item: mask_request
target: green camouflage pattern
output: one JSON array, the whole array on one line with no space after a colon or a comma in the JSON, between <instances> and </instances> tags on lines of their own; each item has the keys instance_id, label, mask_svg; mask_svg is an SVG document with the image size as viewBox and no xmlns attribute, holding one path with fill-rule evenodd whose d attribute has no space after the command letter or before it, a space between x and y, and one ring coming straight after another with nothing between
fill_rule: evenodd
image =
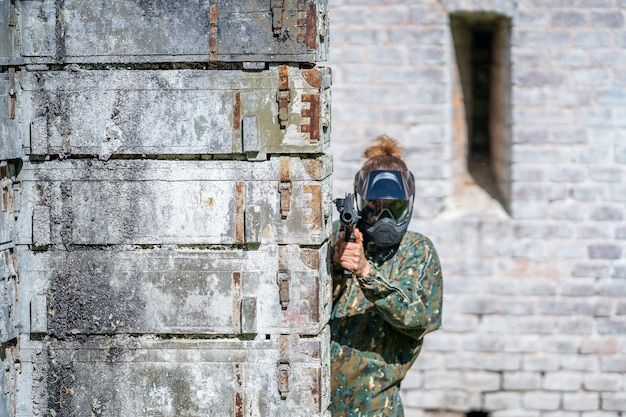
<instances>
[{"instance_id":1,"label":"green camouflage pattern","mask_svg":"<svg viewBox=\"0 0 626 417\"><path fill-rule=\"evenodd\" d=\"M358 278L346 275L339 265L332 263L333 289L333 309L330 322L332 366L331 381L331 401L330 410L333 417L403 417L403 409L400 397L400 384L420 352L424 335L441 327L443 283L439 258L431 241L419 233L407 232L397 248L383 251L371 248L365 252L372 266L368 276ZM331 242L333 246L339 233L337 222Z\"/></svg>"}]
</instances>

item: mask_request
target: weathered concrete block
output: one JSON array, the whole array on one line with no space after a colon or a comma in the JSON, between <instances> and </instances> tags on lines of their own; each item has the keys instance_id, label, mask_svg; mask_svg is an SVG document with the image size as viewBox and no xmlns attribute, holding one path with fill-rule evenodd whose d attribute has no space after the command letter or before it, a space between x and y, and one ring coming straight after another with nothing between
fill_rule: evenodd
<instances>
[{"instance_id":1,"label":"weathered concrete block","mask_svg":"<svg viewBox=\"0 0 626 417\"><path fill-rule=\"evenodd\" d=\"M619 11L611 11L609 12L599 11L597 12L591 12L590 17L590 22L592 27L607 28L623 28L625 24L625 20L623 14Z\"/></svg>"},{"instance_id":2,"label":"weathered concrete block","mask_svg":"<svg viewBox=\"0 0 626 417\"><path fill-rule=\"evenodd\" d=\"M603 335L623 335L626 330L626 322L617 318L600 318L597 320L598 330L598 334Z\"/></svg>"},{"instance_id":3,"label":"weathered concrete block","mask_svg":"<svg viewBox=\"0 0 626 417\"><path fill-rule=\"evenodd\" d=\"M119 62L140 63L228 61L226 62L318 62L328 59L328 41L327 0L318 0L269 2L252 0L227 1L221 0L185 0L179 1L153 0L134 2L115 0L99 3L96 8L91 2L82 0L50 0L36 1L16 0L22 33L20 53L26 63L115 63ZM2 25L7 38L14 33ZM9 55L14 48L1 51ZM0 3L6 9L8 0Z\"/></svg>"},{"instance_id":4,"label":"weathered concrete block","mask_svg":"<svg viewBox=\"0 0 626 417\"><path fill-rule=\"evenodd\" d=\"M543 388L549 391L577 391L581 388L582 384L582 374L580 373L568 372L570 373L554 374L549 374L544 377Z\"/></svg>"},{"instance_id":5,"label":"weathered concrete block","mask_svg":"<svg viewBox=\"0 0 626 417\"><path fill-rule=\"evenodd\" d=\"M622 180L622 168L617 165L615 166L600 166L602 167L593 166L589 168L589 175L590 179L598 183L605 182L620 183Z\"/></svg>"},{"instance_id":6,"label":"weathered concrete block","mask_svg":"<svg viewBox=\"0 0 626 417\"><path fill-rule=\"evenodd\" d=\"M585 375L583 385L586 391L613 392L620 392L623 388L623 376L617 373L611 374L605 374ZM615 342L612 344L615 345Z\"/></svg>"},{"instance_id":7,"label":"weathered concrete block","mask_svg":"<svg viewBox=\"0 0 626 417\"><path fill-rule=\"evenodd\" d=\"M504 410L515 409L519 408L522 404L522 394L517 392L510 392L498 391L500 392L488 393L484 394L484 409L491 411L500 410Z\"/></svg>"},{"instance_id":8,"label":"weathered concrete block","mask_svg":"<svg viewBox=\"0 0 626 417\"><path fill-rule=\"evenodd\" d=\"M453 390L457 390L461 388L466 384L461 373L457 371L437 372L432 372L424 371L424 380L423 385L424 389L429 390L446 389Z\"/></svg>"},{"instance_id":9,"label":"weathered concrete block","mask_svg":"<svg viewBox=\"0 0 626 417\"><path fill-rule=\"evenodd\" d=\"M26 328L35 321L39 329L31 330L63 338L74 335L135 334L193 334L238 335L255 333L317 335L322 331L329 318L330 310L330 280L326 263L326 244L318 248L270 245L251 250L221 248L209 249L100 250L78 248L72 251L25 252L19 257L21 273L31 280L30 302L21 307Z\"/></svg>"},{"instance_id":10,"label":"weathered concrete block","mask_svg":"<svg viewBox=\"0 0 626 417\"><path fill-rule=\"evenodd\" d=\"M590 259L620 259L622 256L622 246L618 244L592 244L588 246L588 253Z\"/></svg>"},{"instance_id":11,"label":"weathered concrete block","mask_svg":"<svg viewBox=\"0 0 626 417\"><path fill-rule=\"evenodd\" d=\"M560 406L561 400L561 395L557 393L546 392L536 391L532 391L523 393L522 402L523 405L526 410L543 410L547 411L554 410L558 410Z\"/></svg>"},{"instance_id":12,"label":"weathered concrete block","mask_svg":"<svg viewBox=\"0 0 626 417\"><path fill-rule=\"evenodd\" d=\"M503 383L502 388L506 390L513 391L518 390L522 391L539 390L541 383L541 374L538 372L513 372L511 373L505 373L503 376Z\"/></svg>"},{"instance_id":13,"label":"weathered concrete block","mask_svg":"<svg viewBox=\"0 0 626 417\"><path fill-rule=\"evenodd\" d=\"M30 413L21 415L52 415L79 416L92 414L104 417L133 416L235 416L248 415L288 417L323 416L329 400L329 358L325 344L329 343L329 332L325 331L318 336L302 338L296 335L264 335L254 340L226 339L161 339L134 337L108 338L95 338L79 341L21 341L21 357L22 367L31 369L30 379L16 378L22 389L32 389L34 401L23 404L31 408Z\"/></svg>"},{"instance_id":14,"label":"weathered concrete block","mask_svg":"<svg viewBox=\"0 0 626 417\"><path fill-rule=\"evenodd\" d=\"M562 403L562 409L566 411L594 411L600 409L600 397L599 393L576 392L578 393L564 393Z\"/></svg>"},{"instance_id":15,"label":"weathered concrete block","mask_svg":"<svg viewBox=\"0 0 626 417\"><path fill-rule=\"evenodd\" d=\"M480 394L467 392L460 390L419 390L425 395L411 395L415 390L407 390L407 394L403 400L404 408L415 408L431 410L438 410L442 409L451 410L463 410L466 405L472 408L480 408L481 404Z\"/></svg>"},{"instance_id":16,"label":"weathered concrete block","mask_svg":"<svg viewBox=\"0 0 626 417\"><path fill-rule=\"evenodd\" d=\"M310 159L284 156L261 162L249 163L233 160L188 161L132 160L99 161L95 160L60 160L39 164L26 163L22 172L23 194L16 241L25 244L33 244L36 237L32 215L36 207L48 207L50 212L50 245L157 245L162 244L195 245L215 244L219 245L272 243L283 244L321 245L329 236L331 229L331 159L326 156Z\"/></svg>"},{"instance_id":17,"label":"weathered concrete block","mask_svg":"<svg viewBox=\"0 0 626 417\"><path fill-rule=\"evenodd\" d=\"M470 371L465 373L462 379L466 386L470 387L470 391L494 391L500 389L502 384L501 381L501 377L498 373L475 371Z\"/></svg>"},{"instance_id":18,"label":"weathered concrete block","mask_svg":"<svg viewBox=\"0 0 626 417\"><path fill-rule=\"evenodd\" d=\"M27 137L23 141L30 144L30 153L36 155L96 155L105 161L114 155L150 155L245 154L251 159L266 159L267 153L320 153L328 147L330 134L330 68L301 69L295 66L279 65L265 71L211 70L180 70L158 71L128 70L106 71L48 71L26 72L23 77L22 99L25 107L21 115L22 131Z\"/></svg>"},{"instance_id":19,"label":"weathered concrete block","mask_svg":"<svg viewBox=\"0 0 626 417\"><path fill-rule=\"evenodd\" d=\"M555 27L584 27L587 23L586 14L582 12L578 11L557 11L553 12L550 20L550 24Z\"/></svg>"},{"instance_id":20,"label":"weathered concrete block","mask_svg":"<svg viewBox=\"0 0 626 417\"><path fill-rule=\"evenodd\" d=\"M621 411L626 409L626 393L623 392L619 393L610 393L601 393L602 409L608 411Z\"/></svg>"}]
</instances>

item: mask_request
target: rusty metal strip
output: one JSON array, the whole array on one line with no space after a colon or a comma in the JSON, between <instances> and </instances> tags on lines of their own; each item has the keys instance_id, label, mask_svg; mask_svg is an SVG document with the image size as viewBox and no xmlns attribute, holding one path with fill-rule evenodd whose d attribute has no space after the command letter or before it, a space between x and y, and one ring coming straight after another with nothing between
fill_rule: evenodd
<instances>
[{"instance_id":1,"label":"rusty metal strip","mask_svg":"<svg viewBox=\"0 0 626 417\"><path fill-rule=\"evenodd\" d=\"M290 373L291 369L288 361L279 361L278 366L278 385L280 396L282 400L286 400L290 389Z\"/></svg>"},{"instance_id":2,"label":"rusty metal strip","mask_svg":"<svg viewBox=\"0 0 626 417\"><path fill-rule=\"evenodd\" d=\"M9 9L7 18L7 22L8 26L15 26L15 6L13 0L9 1Z\"/></svg>"},{"instance_id":3,"label":"rusty metal strip","mask_svg":"<svg viewBox=\"0 0 626 417\"><path fill-rule=\"evenodd\" d=\"M5 262L9 272L9 278L16 278L12 282L13 291L15 300L19 300L20 295L19 288L20 290L19 284L20 276L18 268L18 262L17 249L9 249L5 251L4 250Z\"/></svg>"},{"instance_id":4,"label":"rusty metal strip","mask_svg":"<svg viewBox=\"0 0 626 417\"><path fill-rule=\"evenodd\" d=\"M319 142L320 138L320 116L321 112L320 105L320 98L319 94L302 94L302 101L309 103L308 108L303 108L301 112L302 117L309 119L309 124L301 124L301 131L309 134L309 138L310 142Z\"/></svg>"},{"instance_id":5,"label":"rusty metal strip","mask_svg":"<svg viewBox=\"0 0 626 417\"><path fill-rule=\"evenodd\" d=\"M0 166L0 186L2 186L2 212L8 211L9 191L9 187L12 183L7 174L8 168L7 166Z\"/></svg>"},{"instance_id":6,"label":"rusty metal strip","mask_svg":"<svg viewBox=\"0 0 626 417\"><path fill-rule=\"evenodd\" d=\"M288 266L289 252L289 247L281 244L278 248L278 273L276 277L276 282L278 285L278 298L281 310L286 310L289 306L289 282L291 278L290 275Z\"/></svg>"},{"instance_id":7,"label":"rusty metal strip","mask_svg":"<svg viewBox=\"0 0 626 417\"><path fill-rule=\"evenodd\" d=\"M209 45L210 49L209 56L210 60L217 60L218 51L217 50L218 38L217 40L218 30L218 4L213 2L210 6L209 15L210 30L209 41Z\"/></svg>"},{"instance_id":8,"label":"rusty metal strip","mask_svg":"<svg viewBox=\"0 0 626 417\"><path fill-rule=\"evenodd\" d=\"M62 136L62 146L63 152L64 154L68 154L71 153L71 137L69 134L65 134L63 135Z\"/></svg>"},{"instance_id":9,"label":"rusty metal strip","mask_svg":"<svg viewBox=\"0 0 626 417\"><path fill-rule=\"evenodd\" d=\"M289 335L285 334L281 334L279 337L279 351L278 353L280 360L288 361L289 359Z\"/></svg>"},{"instance_id":10,"label":"rusty metal strip","mask_svg":"<svg viewBox=\"0 0 626 417\"><path fill-rule=\"evenodd\" d=\"M283 25L284 5L284 0L273 0L271 4L272 21L272 25L273 31L274 36L279 36L282 32Z\"/></svg>"},{"instance_id":11,"label":"rusty metal strip","mask_svg":"<svg viewBox=\"0 0 626 417\"><path fill-rule=\"evenodd\" d=\"M311 396L313 400L316 407L316 411L321 414L322 401L321 397L322 389L322 373L320 368L316 368L314 369L309 369L309 373L311 376L312 381L312 385L310 389L311 391Z\"/></svg>"},{"instance_id":12,"label":"rusty metal strip","mask_svg":"<svg viewBox=\"0 0 626 417\"><path fill-rule=\"evenodd\" d=\"M10 96L9 105L9 115L10 119L15 119L16 95L15 71L15 68L10 67L8 70L10 87L9 90L9 98Z\"/></svg>"},{"instance_id":13,"label":"rusty metal strip","mask_svg":"<svg viewBox=\"0 0 626 417\"><path fill-rule=\"evenodd\" d=\"M312 292L309 301L310 316L313 322L317 323L320 319L320 313L319 309L320 303L320 295L319 293L320 289L319 280L319 276L316 276L316 279L314 280Z\"/></svg>"},{"instance_id":14,"label":"rusty metal strip","mask_svg":"<svg viewBox=\"0 0 626 417\"><path fill-rule=\"evenodd\" d=\"M287 310L289 304L290 298L289 294L290 274L288 267L288 259L289 255L288 250L288 246L282 245L278 245L278 265L277 282L279 294L279 301L282 310Z\"/></svg>"},{"instance_id":15,"label":"rusty metal strip","mask_svg":"<svg viewBox=\"0 0 626 417\"><path fill-rule=\"evenodd\" d=\"M279 187L280 199L280 206L281 218L287 218L290 210L291 204L291 182L281 182Z\"/></svg>"},{"instance_id":16,"label":"rusty metal strip","mask_svg":"<svg viewBox=\"0 0 626 417\"><path fill-rule=\"evenodd\" d=\"M279 184L280 202L280 206L281 218L286 218L289 214L291 203L291 195L292 187L290 173L290 164L289 157L280 157L280 180Z\"/></svg>"},{"instance_id":17,"label":"rusty metal strip","mask_svg":"<svg viewBox=\"0 0 626 417\"><path fill-rule=\"evenodd\" d=\"M320 266L320 256L319 252L315 249L301 248L300 253L300 258L305 265L309 268L314 270L318 270Z\"/></svg>"},{"instance_id":18,"label":"rusty metal strip","mask_svg":"<svg viewBox=\"0 0 626 417\"><path fill-rule=\"evenodd\" d=\"M22 188L22 180L14 180L12 186L12 190L9 194L10 200L10 204L11 212L17 214L20 210L19 204L16 204L19 198Z\"/></svg>"},{"instance_id":19,"label":"rusty metal strip","mask_svg":"<svg viewBox=\"0 0 626 417\"><path fill-rule=\"evenodd\" d=\"M19 289L18 280L13 280L12 282L13 290L15 295L15 299L18 300L19 300Z\"/></svg>"},{"instance_id":20,"label":"rusty metal strip","mask_svg":"<svg viewBox=\"0 0 626 417\"><path fill-rule=\"evenodd\" d=\"M241 94L239 91L235 93L235 101L233 109L233 128L236 132L237 131L241 129Z\"/></svg>"},{"instance_id":21,"label":"rusty metal strip","mask_svg":"<svg viewBox=\"0 0 626 417\"><path fill-rule=\"evenodd\" d=\"M232 272L233 288L233 328L234 334L241 334L241 305L242 293L241 272L237 271Z\"/></svg>"},{"instance_id":22,"label":"rusty metal strip","mask_svg":"<svg viewBox=\"0 0 626 417\"><path fill-rule=\"evenodd\" d=\"M21 350L20 344L21 336L18 336L15 341L12 341L2 344L4 348L4 356L7 361L3 361L6 366L8 371L14 375L16 373L21 373L22 360L20 356ZM5 387L6 392L17 392L17 383L15 378L5 379ZM13 415L17 415L17 396L13 395L11 398L11 404Z\"/></svg>"},{"instance_id":23,"label":"rusty metal strip","mask_svg":"<svg viewBox=\"0 0 626 417\"><path fill-rule=\"evenodd\" d=\"M289 297L289 293L290 273L288 267L288 256L289 258L288 246L282 245L278 245L278 265L277 282L279 289L279 300L282 310L286 310L290 301Z\"/></svg>"},{"instance_id":24,"label":"rusty metal strip","mask_svg":"<svg viewBox=\"0 0 626 417\"><path fill-rule=\"evenodd\" d=\"M2 212L6 212L8 211L9 203L9 193L8 188L4 188L3 186L2 191L2 205L1 210Z\"/></svg>"},{"instance_id":25,"label":"rusty metal strip","mask_svg":"<svg viewBox=\"0 0 626 417\"><path fill-rule=\"evenodd\" d=\"M286 217L290 209L291 186L290 165L290 161L289 157L282 156L279 160L281 165L279 166L280 172L280 181L279 190L281 194L281 216Z\"/></svg>"},{"instance_id":26,"label":"rusty metal strip","mask_svg":"<svg viewBox=\"0 0 626 417\"><path fill-rule=\"evenodd\" d=\"M288 90L289 88L289 67L286 65L280 65L278 69L279 73L279 90Z\"/></svg>"},{"instance_id":27,"label":"rusty metal strip","mask_svg":"<svg viewBox=\"0 0 626 417\"><path fill-rule=\"evenodd\" d=\"M15 248L11 255L13 263L14 270L17 271L18 271L18 250L19 249ZM17 272L17 277L19 280L19 272Z\"/></svg>"},{"instance_id":28,"label":"rusty metal strip","mask_svg":"<svg viewBox=\"0 0 626 417\"><path fill-rule=\"evenodd\" d=\"M280 181L283 182L289 182L291 181L290 172L290 158L286 156L281 156L279 159L280 168L279 166L280 174Z\"/></svg>"},{"instance_id":29,"label":"rusty metal strip","mask_svg":"<svg viewBox=\"0 0 626 417\"><path fill-rule=\"evenodd\" d=\"M290 300L290 274L288 270L278 270L277 283L279 287L279 302L282 310L284 311L288 309Z\"/></svg>"},{"instance_id":30,"label":"rusty metal strip","mask_svg":"<svg viewBox=\"0 0 626 417\"><path fill-rule=\"evenodd\" d=\"M304 12L304 18L299 18L296 25L304 28L304 33L298 34L297 41L304 43L309 50L315 50L317 45L317 12L315 3L313 1L307 5L299 5L298 9L300 12Z\"/></svg>"},{"instance_id":31,"label":"rusty metal strip","mask_svg":"<svg viewBox=\"0 0 626 417\"><path fill-rule=\"evenodd\" d=\"M241 367L241 364L237 363L235 366L236 393L235 396L235 417L244 417L244 403L243 398L244 386L243 375Z\"/></svg>"},{"instance_id":32,"label":"rusty metal strip","mask_svg":"<svg viewBox=\"0 0 626 417\"><path fill-rule=\"evenodd\" d=\"M322 72L317 68L313 68L309 69L302 69L302 75L305 81L312 87L317 88L321 88L323 84L323 79Z\"/></svg>"},{"instance_id":33,"label":"rusty metal strip","mask_svg":"<svg viewBox=\"0 0 626 417\"><path fill-rule=\"evenodd\" d=\"M278 248L278 269L281 270L287 270L288 268L288 261L289 255L288 250L288 246L284 245L279 245Z\"/></svg>"},{"instance_id":34,"label":"rusty metal strip","mask_svg":"<svg viewBox=\"0 0 626 417\"><path fill-rule=\"evenodd\" d=\"M280 126L281 129L285 128L287 125L289 113L289 104L291 97L291 92L289 86L289 67L286 65L280 65L278 69L278 77L279 75L277 98L279 110L279 114L278 114Z\"/></svg>"},{"instance_id":35,"label":"rusty metal strip","mask_svg":"<svg viewBox=\"0 0 626 417\"><path fill-rule=\"evenodd\" d=\"M289 360L289 335L281 334L279 338L279 360L277 364L278 372L278 387L281 399L285 400L290 389L290 372L291 370Z\"/></svg>"},{"instance_id":36,"label":"rusty metal strip","mask_svg":"<svg viewBox=\"0 0 626 417\"><path fill-rule=\"evenodd\" d=\"M235 240L237 244L241 244L245 243L245 218L244 216L245 212L245 208L244 204L245 200L245 183L242 181L238 181L236 184L236 211L235 215L236 219L236 225Z\"/></svg>"},{"instance_id":37,"label":"rusty metal strip","mask_svg":"<svg viewBox=\"0 0 626 417\"><path fill-rule=\"evenodd\" d=\"M323 216L322 207L322 194L320 184L310 184L308 185L303 185L303 192L306 193L311 194L311 199L306 203L309 207L308 213L303 215L303 223L310 225L315 230L322 230L322 220Z\"/></svg>"},{"instance_id":38,"label":"rusty metal strip","mask_svg":"<svg viewBox=\"0 0 626 417\"><path fill-rule=\"evenodd\" d=\"M325 172L325 162L321 159L310 159L306 160L302 160L303 164L305 170L310 177L315 180L322 180Z\"/></svg>"}]
</instances>

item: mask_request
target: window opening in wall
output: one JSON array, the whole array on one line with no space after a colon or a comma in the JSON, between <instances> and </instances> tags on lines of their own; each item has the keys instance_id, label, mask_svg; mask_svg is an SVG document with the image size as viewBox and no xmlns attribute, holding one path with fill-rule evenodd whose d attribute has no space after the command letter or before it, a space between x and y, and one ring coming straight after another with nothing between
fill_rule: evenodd
<instances>
[{"instance_id":1,"label":"window opening in wall","mask_svg":"<svg viewBox=\"0 0 626 417\"><path fill-rule=\"evenodd\" d=\"M489 413L484 411L471 411L466 414L466 417L489 417Z\"/></svg>"},{"instance_id":2,"label":"window opening in wall","mask_svg":"<svg viewBox=\"0 0 626 417\"><path fill-rule=\"evenodd\" d=\"M510 19L498 14L479 12L455 13L450 16L450 22L454 43L457 67L458 71L455 84L455 148L453 152L456 159L457 188L472 184L479 186L508 211L510 202L510 40Z\"/></svg>"}]
</instances>

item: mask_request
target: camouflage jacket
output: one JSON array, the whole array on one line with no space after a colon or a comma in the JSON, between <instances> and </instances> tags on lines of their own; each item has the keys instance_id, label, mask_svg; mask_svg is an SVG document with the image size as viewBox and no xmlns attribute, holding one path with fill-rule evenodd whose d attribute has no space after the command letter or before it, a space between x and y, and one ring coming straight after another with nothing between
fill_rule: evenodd
<instances>
[{"instance_id":1,"label":"camouflage jacket","mask_svg":"<svg viewBox=\"0 0 626 417\"><path fill-rule=\"evenodd\" d=\"M398 247L391 250L381 251L365 250L372 267L368 276L358 278L345 276L343 269L339 265L332 263L333 288L333 307L330 325L331 329L331 412L333 417L403 417L403 409L400 398L400 383L420 352L424 335L440 328L443 284L439 259L434 247L428 238L418 233L407 232ZM337 234L336 230L332 240L332 255Z\"/></svg>"}]
</instances>

